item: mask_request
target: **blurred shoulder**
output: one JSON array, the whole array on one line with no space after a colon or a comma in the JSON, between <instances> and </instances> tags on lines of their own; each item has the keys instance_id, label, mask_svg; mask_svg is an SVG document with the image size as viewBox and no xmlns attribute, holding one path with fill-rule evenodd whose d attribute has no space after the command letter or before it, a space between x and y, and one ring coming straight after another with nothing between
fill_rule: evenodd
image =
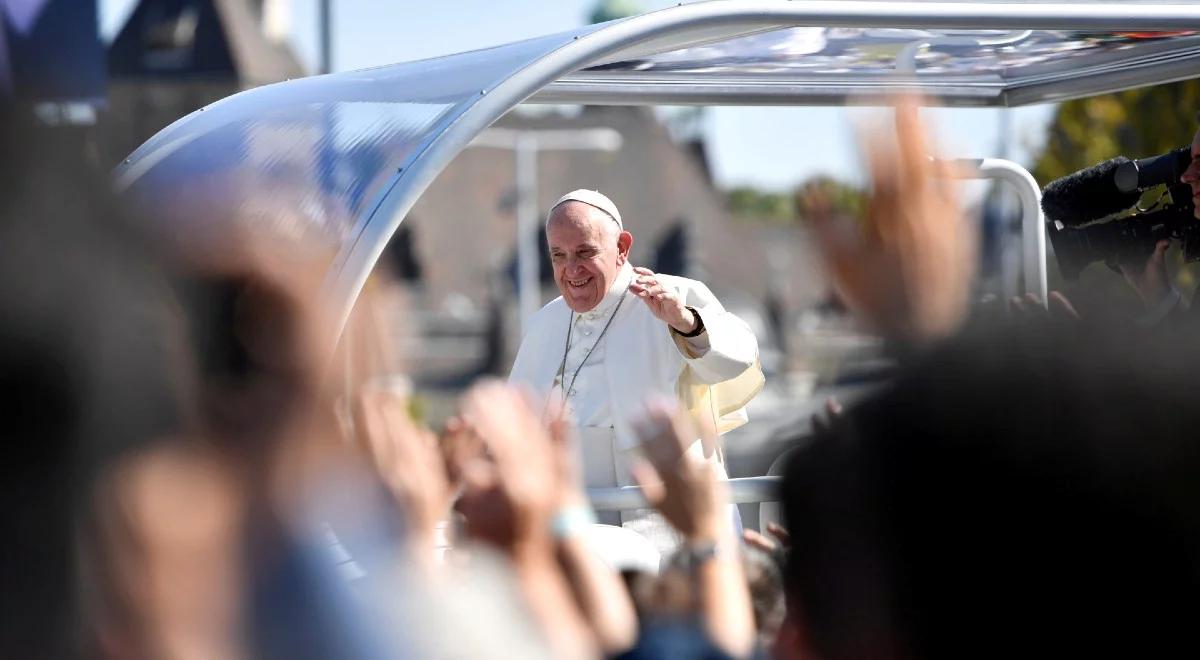
<instances>
[{"instance_id":1,"label":"blurred shoulder","mask_svg":"<svg viewBox=\"0 0 1200 660\"><path fill-rule=\"evenodd\" d=\"M562 323L566 323L565 319L568 313L568 309L563 298L559 296L545 305L535 313L528 321L526 333L527 336L534 333L546 332L553 324L556 319L564 319Z\"/></svg>"}]
</instances>

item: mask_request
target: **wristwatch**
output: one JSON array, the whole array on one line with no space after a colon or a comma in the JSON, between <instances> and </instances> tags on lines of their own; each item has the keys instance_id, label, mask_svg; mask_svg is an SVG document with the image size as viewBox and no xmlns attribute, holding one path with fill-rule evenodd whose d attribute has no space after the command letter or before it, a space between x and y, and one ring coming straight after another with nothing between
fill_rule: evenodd
<instances>
[{"instance_id":1,"label":"wristwatch","mask_svg":"<svg viewBox=\"0 0 1200 660\"><path fill-rule=\"evenodd\" d=\"M672 328L676 333L685 338L693 338L698 336L705 331L704 323L702 318L695 308L689 306L685 307L692 312L696 322L696 327L691 331L686 333L680 332Z\"/></svg>"},{"instance_id":2,"label":"wristwatch","mask_svg":"<svg viewBox=\"0 0 1200 660\"><path fill-rule=\"evenodd\" d=\"M705 541L703 542L685 544L677 553L674 559L684 569L692 571L706 562L726 555L727 551L724 543L716 541Z\"/></svg>"}]
</instances>

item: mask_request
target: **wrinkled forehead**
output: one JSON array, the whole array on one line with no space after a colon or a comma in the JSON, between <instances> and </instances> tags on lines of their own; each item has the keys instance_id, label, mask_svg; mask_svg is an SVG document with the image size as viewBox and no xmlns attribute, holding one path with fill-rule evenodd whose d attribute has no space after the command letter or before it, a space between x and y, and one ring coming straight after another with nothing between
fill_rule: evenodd
<instances>
[{"instance_id":1,"label":"wrinkled forehead","mask_svg":"<svg viewBox=\"0 0 1200 660\"><path fill-rule=\"evenodd\" d=\"M611 239L615 240L616 226L613 220L603 211L582 202L568 201L556 207L550 215L546 224L547 239L550 246L567 248L581 243L603 243Z\"/></svg>"}]
</instances>

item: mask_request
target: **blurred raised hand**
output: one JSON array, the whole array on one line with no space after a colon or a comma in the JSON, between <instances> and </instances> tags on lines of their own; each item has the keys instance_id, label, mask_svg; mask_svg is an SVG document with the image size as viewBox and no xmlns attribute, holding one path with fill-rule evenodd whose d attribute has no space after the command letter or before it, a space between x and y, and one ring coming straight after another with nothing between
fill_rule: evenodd
<instances>
[{"instance_id":1,"label":"blurred raised hand","mask_svg":"<svg viewBox=\"0 0 1200 660\"><path fill-rule=\"evenodd\" d=\"M700 619L713 642L732 657L748 656L755 641L754 616L740 553L740 542L734 535L726 488L717 478L712 464L688 449L699 435L712 436L713 429L697 430L688 412L675 404L657 402L650 404L647 415L635 425L646 459L632 464L633 476L649 501L686 539L685 551L691 555L693 588L697 596Z\"/></svg>"},{"instance_id":2,"label":"blurred raised hand","mask_svg":"<svg viewBox=\"0 0 1200 660\"><path fill-rule=\"evenodd\" d=\"M551 518L569 501L578 502L583 496L576 479L577 468L569 452L569 423L561 413L550 416L554 421L544 425L522 391L498 382L484 382L473 387L464 398L460 423L476 437L483 448L457 470L462 474L463 492L457 505L466 518L468 535L502 549L512 560L518 582L556 655L571 657L596 655L598 648L616 652L628 644L633 627L631 614L613 619L602 618L572 593L580 579L593 584L620 586L611 570L607 582L593 571L598 564L581 562L577 554L566 558L567 567L560 563L559 541L551 532ZM594 616L591 622L581 614L585 611ZM613 622L611 629L597 622ZM604 594L621 592L609 589Z\"/></svg>"},{"instance_id":3,"label":"blurred raised hand","mask_svg":"<svg viewBox=\"0 0 1200 660\"><path fill-rule=\"evenodd\" d=\"M875 331L901 341L923 343L955 333L966 316L976 264L975 227L965 220L959 206L953 169L948 162L937 159L918 118L916 102L904 98L895 107L895 135L875 131L867 135L865 151L871 180L871 192L860 232L834 220L826 205L814 204L812 222L835 287L848 306Z\"/></svg>"},{"instance_id":4,"label":"blurred raised hand","mask_svg":"<svg viewBox=\"0 0 1200 660\"><path fill-rule=\"evenodd\" d=\"M516 552L525 544L546 542L550 519L559 503L561 488L550 434L519 390L497 382L486 382L473 387L464 397L461 420L479 440L482 452L461 468L469 533L508 552ZM475 506L492 513L471 515ZM482 496L487 502L475 501Z\"/></svg>"},{"instance_id":5,"label":"blurred raised hand","mask_svg":"<svg viewBox=\"0 0 1200 660\"><path fill-rule=\"evenodd\" d=\"M357 442L365 455L404 512L414 543L413 548L421 558L428 558L434 550L433 534L436 524L448 514L452 493L436 436L429 430L417 425L409 415L406 396L381 388L366 388L355 401L354 414Z\"/></svg>"},{"instance_id":6,"label":"blurred raised hand","mask_svg":"<svg viewBox=\"0 0 1200 660\"><path fill-rule=\"evenodd\" d=\"M687 411L661 403L650 405L646 417L636 426L646 460L634 462L631 474L643 489L647 500L688 540L720 541L729 533L732 520L725 509L728 499L723 485L719 483L711 463L687 451L700 434ZM705 435L712 436L711 430L704 430Z\"/></svg>"}]
</instances>

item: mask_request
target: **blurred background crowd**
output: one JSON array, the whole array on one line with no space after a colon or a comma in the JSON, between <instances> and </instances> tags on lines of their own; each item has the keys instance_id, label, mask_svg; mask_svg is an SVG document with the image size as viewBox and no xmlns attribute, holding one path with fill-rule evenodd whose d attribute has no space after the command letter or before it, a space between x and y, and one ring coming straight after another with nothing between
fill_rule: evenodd
<instances>
[{"instance_id":1,"label":"blurred background crowd","mask_svg":"<svg viewBox=\"0 0 1200 660\"><path fill-rule=\"evenodd\" d=\"M698 119L617 107L511 113L500 126L522 130L614 128L624 140L616 153L548 155L542 165L545 196L587 176L637 212L640 233L655 237L635 260L662 272L711 274L758 335L769 385L750 426L726 436L731 476L781 474L781 516L744 504L742 531L727 517L728 486L685 452L695 437L711 434L667 401L647 404L640 430L645 456L636 473L646 499L680 534L679 548L663 556L621 528L589 524L572 430L535 414L527 393L502 384L517 341L511 236L515 192L507 155L467 149L427 193L393 240L339 338L322 295L328 246L241 218L215 218L184 230L156 219L157 210L114 195L110 171L169 121L245 87L305 73L278 30L280 2L134 2L112 40L72 32L113 11L88 2L7 3L7 92L0 121L0 408L3 418L0 656L16 658L686 657L873 658L1110 654L1191 656L1200 605L1200 446L1193 440L1199 395L1191 271L1172 243L1108 268L1097 262L1073 282L1052 279L1052 301L1009 297L1001 285L1003 261L980 218L1005 207L992 193L975 200L959 188L911 100L899 100L859 134L863 177L854 183L815 178L783 192L719 187L706 163L703 134L678 128ZM1190 81L1055 106L1033 170L1042 184L1120 153L1149 156L1188 143L1196 129L1200 87ZM61 62L90 63L56 78L48 40L73 36ZM1165 288L1180 291L1185 302L1157 314ZM641 186L645 167L673 185ZM596 20L615 18L619 3L600 3Z\"/></svg>"}]
</instances>

